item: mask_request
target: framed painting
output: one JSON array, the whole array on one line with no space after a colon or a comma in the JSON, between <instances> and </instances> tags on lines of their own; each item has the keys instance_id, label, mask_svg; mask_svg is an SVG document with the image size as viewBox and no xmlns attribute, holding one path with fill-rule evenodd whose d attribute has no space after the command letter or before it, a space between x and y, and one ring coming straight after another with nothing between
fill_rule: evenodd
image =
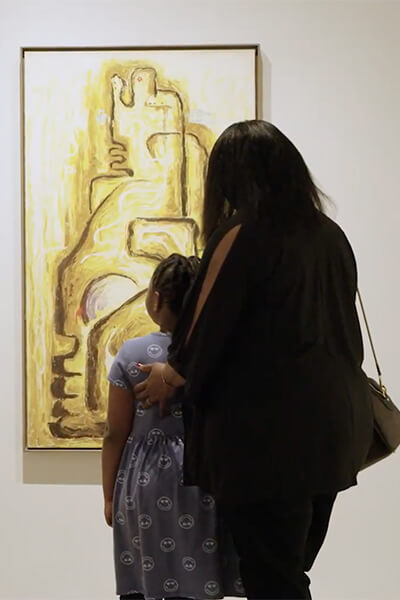
<instances>
[{"instance_id":1,"label":"framed painting","mask_svg":"<svg viewBox=\"0 0 400 600\"><path fill-rule=\"evenodd\" d=\"M201 252L201 220L204 179L208 156L216 138L232 122L257 117L257 46L224 47L62 48L22 48L23 197L26 447L30 449L100 448L105 423L108 391L107 372L117 352L126 339L147 334L154 328L145 311L144 301L149 280L158 262L174 251L188 255Z\"/></svg>"}]
</instances>

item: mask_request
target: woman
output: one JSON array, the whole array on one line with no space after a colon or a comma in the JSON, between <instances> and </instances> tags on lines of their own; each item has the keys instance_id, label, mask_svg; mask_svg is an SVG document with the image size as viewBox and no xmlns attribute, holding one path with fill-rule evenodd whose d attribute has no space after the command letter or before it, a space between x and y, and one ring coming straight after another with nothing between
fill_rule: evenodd
<instances>
[{"instance_id":1,"label":"woman","mask_svg":"<svg viewBox=\"0 0 400 600\"><path fill-rule=\"evenodd\" d=\"M230 526L241 561L241 575L249 598L290 599L310 598L308 571L311 567L324 540L337 493L356 484L356 477L368 451L372 434L372 414L366 379L361 369L363 354L361 333L355 305L357 278L354 254L342 230L323 213L322 199L298 150L276 127L261 120L234 124L221 135L211 153L206 183L203 231L207 243L198 276L192 288L177 327L166 365L153 365L149 379L135 390L139 398L163 403L169 388L185 385L186 408L185 482L212 492Z\"/></svg>"}]
</instances>

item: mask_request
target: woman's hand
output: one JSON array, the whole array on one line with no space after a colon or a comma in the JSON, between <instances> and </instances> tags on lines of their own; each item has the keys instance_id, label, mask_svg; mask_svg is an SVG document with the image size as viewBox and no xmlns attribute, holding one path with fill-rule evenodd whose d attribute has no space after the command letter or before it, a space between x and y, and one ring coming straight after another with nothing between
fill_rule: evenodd
<instances>
[{"instance_id":1,"label":"woman's hand","mask_svg":"<svg viewBox=\"0 0 400 600\"><path fill-rule=\"evenodd\" d=\"M135 386L134 391L136 399L142 401L144 408L148 408L157 403L160 404L160 415L165 416L168 411L168 405L169 401L175 394L175 388L169 385L164 381L163 372L165 364L161 363L152 363L152 364L140 366L141 371L149 374L146 380Z\"/></svg>"},{"instance_id":2,"label":"woman's hand","mask_svg":"<svg viewBox=\"0 0 400 600\"><path fill-rule=\"evenodd\" d=\"M104 514L106 522L108 526L112 527L112 500L105 500L104 505Z\"/></svg>"}]
</instances>

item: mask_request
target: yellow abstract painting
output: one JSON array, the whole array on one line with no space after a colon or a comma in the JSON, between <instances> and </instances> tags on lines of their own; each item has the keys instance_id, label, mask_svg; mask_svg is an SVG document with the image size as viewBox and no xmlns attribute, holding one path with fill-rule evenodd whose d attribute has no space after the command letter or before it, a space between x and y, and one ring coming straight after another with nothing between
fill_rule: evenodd
<instances>
[{"instance_id":1,"label":"yellow abstract painting","mask_svg":"<svg viewBox=\"0 0 400 600\"><path fill-rule=\"evenodd\" d=\"M233 48L139 49L24 49L22 57L23 77L23 116L25 339L26 448L100 448L106 415L108 389L107 372L123 341L155 330L145 310L144 301L149 280L158 262L173 252L189 255L201 252L201 221L204 180L208 157L216 137L232 122L256 117L256 47Z\"/></svg>"}]
</instances>

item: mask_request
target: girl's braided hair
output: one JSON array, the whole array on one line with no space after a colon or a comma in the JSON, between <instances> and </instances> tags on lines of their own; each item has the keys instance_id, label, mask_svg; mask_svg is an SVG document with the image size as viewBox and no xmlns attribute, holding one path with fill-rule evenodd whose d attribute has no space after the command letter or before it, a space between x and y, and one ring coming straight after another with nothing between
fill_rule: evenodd
<instances>
[{"instance_id":1,"label":"girl's braided hair","mask_svg":"<svg viewBox=\"0 0 400 600\"><path fill-rule=\"evenodd\" d=\"M180 314L185 296L197 274L200 262L199 258L195 256L186 257L179 254L175 253L160 262L155 271L152 278L152 286L154 290L159 292L163 301L167 303L170 309L176 316Z\"/></svg>"}]
</instances>

